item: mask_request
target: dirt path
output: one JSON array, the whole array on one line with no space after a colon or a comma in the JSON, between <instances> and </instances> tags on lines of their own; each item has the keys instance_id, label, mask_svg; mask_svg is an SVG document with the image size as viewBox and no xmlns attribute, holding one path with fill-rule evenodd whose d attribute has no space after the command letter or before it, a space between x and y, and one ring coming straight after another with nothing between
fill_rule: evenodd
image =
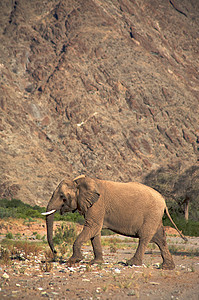
<instances>
[{"instance_id":1,"label":"dirt path","mask_svg":"<svg viewBox=\"0 0 199 300\"><path fill-rule=\"evenodd\" d=\"M176 266L176 269L172 271L166 271L158 268L161 262L161 258L158 249L151 246L147 249L144 259L144 265L141 267L130 267L124 266L125 261L132 256L136 247L136 242L129 238L124 238L117 235L109 237L102 238L105 263L101 265L96 265L90 266L88 263L93 256L91 246L87 245L83 247L83 251L85 258L79 265L68 267L64 261L62 264L56 262L46 265L43 254L31 255L26 259L22 260L13 260L9 266L0 265L0 299L41 299L45 298L52 299L148 299L166 299L184 299L198 300L199 290L199 238L189 238L189 241L186 245L178 236L168 236L167 240L171 248Z\"/></svg>"}]
</instances>

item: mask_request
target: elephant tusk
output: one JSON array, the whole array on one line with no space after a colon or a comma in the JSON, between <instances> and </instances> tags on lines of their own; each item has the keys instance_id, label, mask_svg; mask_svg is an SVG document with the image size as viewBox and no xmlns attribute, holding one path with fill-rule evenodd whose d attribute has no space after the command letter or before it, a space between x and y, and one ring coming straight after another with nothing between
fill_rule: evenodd
<instances>
[{"instance_id":1,"label":"elephant tusk","mask_svg":"<svg viewBox=\"0 0 199 300\"><path fill-rule=\"evenodd\" d=\"M40 213L43 215L48 215L52 214L57 210L54 209L48 212Z\"/></svg>"},{"instance_id":2,"label":"elephant tusk","mask_svg":"<svg viewBox=\"0 0 199 300\"><path fill-rule=\"evenodd\" d=\"M80 175L78 176L74 179L72 180L75 181L79 179L87 177L84 175Z\"/></svg>"}]
</instances>

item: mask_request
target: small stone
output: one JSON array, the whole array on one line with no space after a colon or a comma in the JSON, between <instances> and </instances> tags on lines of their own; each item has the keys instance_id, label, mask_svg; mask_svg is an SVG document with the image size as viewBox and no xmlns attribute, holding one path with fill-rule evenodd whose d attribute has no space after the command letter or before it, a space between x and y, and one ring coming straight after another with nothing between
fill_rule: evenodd
<instances>
[{"instance_id":1,"label":"small stone","mask_svg":"<svg viewBox=\"0 0 199 300\"><path fill-rule=\"evenodd\" d=\"M151 285L159 285L161 283L155 282L150 282Z\"/></svg>"},{"instance_id":2,"label":"small stone","mask_svg":"<svg viewBox=\"0 0 199 300\"><path fill-rule=\"evenodd\" d=\"M2 276L3 279L9 279L9 275L6 273L5 272Z\"/></svg>"},{"instance_id":3,"label":"small stone","mask_svg":"<svg viewBox=\"0 0 199 300\"><path fill-rule=\"evenodd\" d=\"M183 265L181 265L181 269L185 269L187 268Z\"/></svg>"},{"instance_id":4,"label":"small stone","mask_svg":"<svg viewBox=\"0 0 199 300\"><path fill-rule=\"evenodd\" d=\"M60 273L66 273L66 270L59 270Z\"/></svg>"},{"instance_id":5,"label":"small stone","mask_svg":"<svg viewBox=\"0 0 199 300\"><path fill-rule=\"evenodd\" d=\"M121 270L119 268L115 268L115 273L117 273L117 274L121 273Z\"/></svg>"},{"instance_id":6,"label":"small stone","mask_svg":"<svg viewBox=\"0 0 199 300\"><path fill-rule=\"evenodd\" d=\"M85 278L81 280L85 282L90 282L90 280Z\"/></svg>"},{"instance_id":7,"label":"small stone","mask_svg":"<svg viewBox=\"0 0 199 300\"><path fill-rule=\"evenodd\" d=\"M126 295L131 296L135 296L136 294L135 290L132 290Z\"/></svg>"},{"instance_id":8,"label":"small stone","mask_svg":"<svg viewBox=\"0 0 199 300\"><path fill-rule=\"evenodd\" d=\"M71 267L68 267L68 270L72 272L75 272L76 271L75 268Z\"/></svg>"},{"instance_id":9,"label":"small stone","mask_svg":"<svg viewBox=\"0 0 199 300\"><path fill-rule=\"evenodd\" d=\"M96 293L100 294L99 293L101 292L101 288L99 286L96 290Z\"/></svg>"},{"instance_id":10,"label":"small stone","mask_svg":"<svg viewBox=\"0 0 199 300\"><path fill-rule=\"evenodd\" d=\"M153 266L157 268L161 267L160 266L160 263L154 263Z\"/></svg>"},{"instance_id":11,"label":"small stone","mask_svg":"<svg viewBox=\"0 0 199 300\"><path fill-rule=\"evenodd\" d=\"M193 271L189 268L187 268L188 273L189 272L191 272Z\"/></svg>"},{"instance_id":12,"label":"small stone","mask_svg":"<svg viewBox=\"0 0 199 300\"><path fill-rule=\"evenodd\" d=\"M43 297L48 297L50 296L46 293L48 292L42 292L41 295Z\"/></svg>"}]
</instances>

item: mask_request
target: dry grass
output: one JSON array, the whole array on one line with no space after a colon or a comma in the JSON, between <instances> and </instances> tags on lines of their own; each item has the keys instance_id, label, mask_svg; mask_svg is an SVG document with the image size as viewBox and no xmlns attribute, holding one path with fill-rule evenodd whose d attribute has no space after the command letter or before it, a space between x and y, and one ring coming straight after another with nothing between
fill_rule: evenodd
<instances>
[{"instance_id":1,"label":"dry grass","mask_svg":"<svg viewBox=\"0 0 199 300\"><path fill-rule=\"evenodd\" d=\"M7 248L1 247L0 252L0 264L5 265L9 265L11 262L11 257L10 252Z\"/></svg>"},{"instance_id":2,"label":"dry grass","mask_svg":"<svg viewBox=\"0 0 199 300\"><path fill-rule=\"evenodd\" d=\"M32 257L30 256L38 256L41 252L43 249L43 245L35 242L21 241L17 241L9 240L5 239L4 241L3 239L2 243L0 255L1 263L8 264L9 264L12 258L22 260Z\"/></svg>"}]
</instances>

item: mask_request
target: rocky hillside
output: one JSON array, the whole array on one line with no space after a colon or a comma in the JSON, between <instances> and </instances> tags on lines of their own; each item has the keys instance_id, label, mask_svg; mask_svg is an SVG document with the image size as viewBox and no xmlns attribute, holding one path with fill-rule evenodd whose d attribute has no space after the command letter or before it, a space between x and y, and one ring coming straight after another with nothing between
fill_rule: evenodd
<instances>
[{"instance_id":1,"label":"rocky hillside","mask_svg":"<svg viewBox=\"0 0 199 300\"><path fill-rule=\"evenodd\" d=\"M146 0L135 1L125 0L50 0L5 0L0 2L0 78L1 82L0 101L0 135L1 155L0 196L10 198L14 197L31 204L45 205L58 182L65 176L73 177L83 173L105 179L123 181L136 180L143 181L149 173L162 167L179 165L180 172L198 165L199 129L199 72L199 42L198 38L199 18L199 0L191 0L152 1Z\"/></svg>"}]
</instances>

